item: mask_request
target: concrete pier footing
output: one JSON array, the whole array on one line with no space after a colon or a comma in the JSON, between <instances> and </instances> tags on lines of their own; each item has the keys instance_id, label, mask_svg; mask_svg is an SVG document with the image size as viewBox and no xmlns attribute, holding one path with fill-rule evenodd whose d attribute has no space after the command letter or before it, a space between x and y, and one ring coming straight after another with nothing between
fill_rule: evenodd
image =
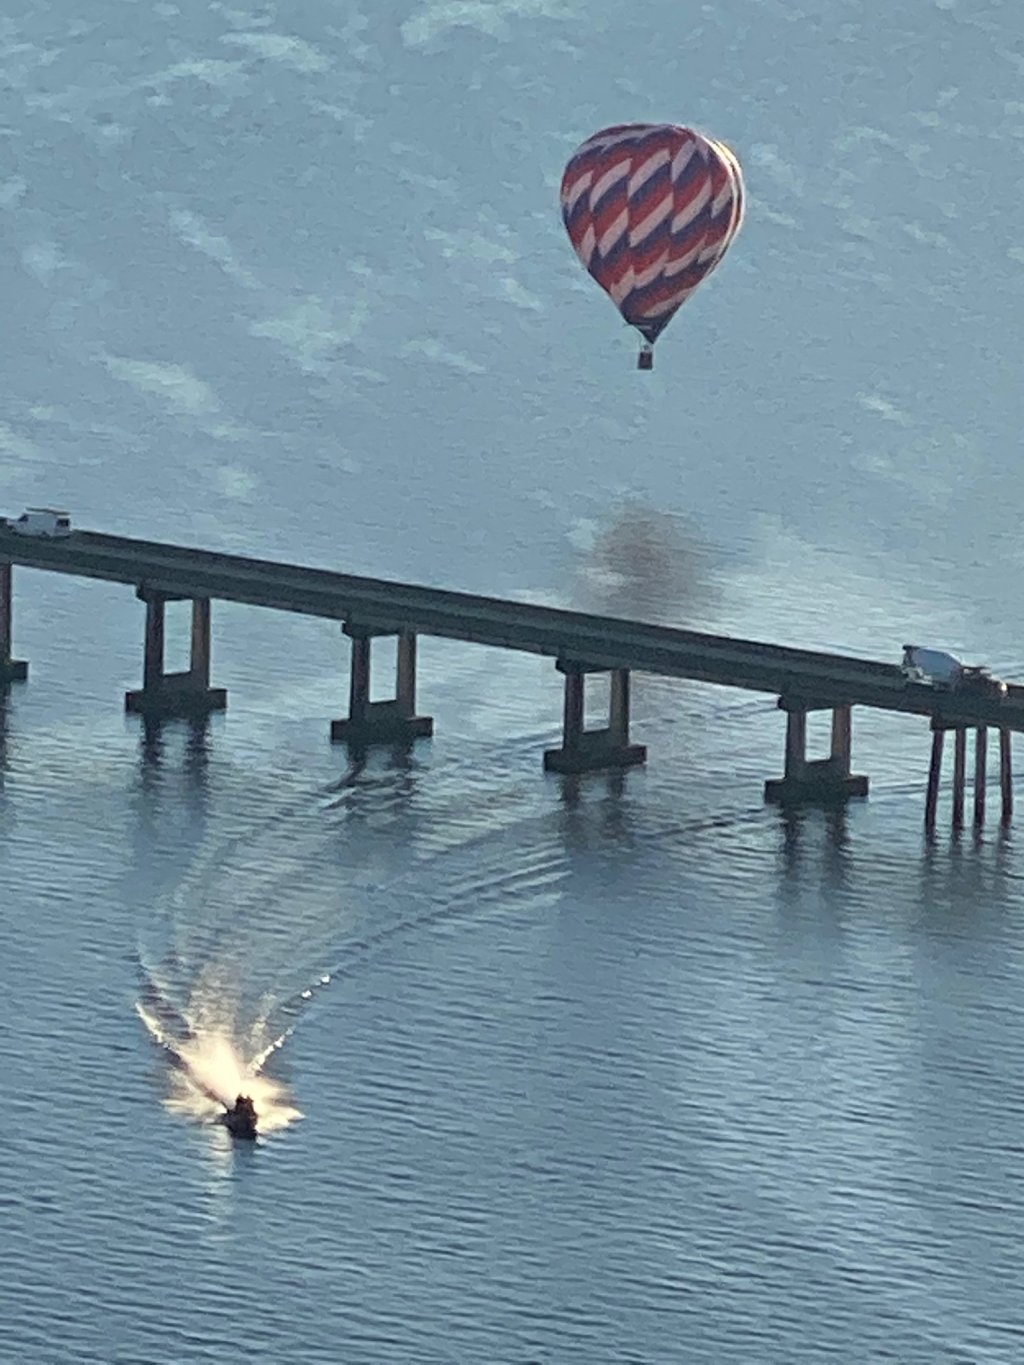
<instances>
[{"instance_id":1,"label":"concrete pier footing","mask_svg":"<svg viewBox=\"0 0 1024 1365\"><path fill-rule=\"evenodd\" d=\"M543 762L544 770L570 774L626 767L643 764L647 756L646 746L631 743L629 736L630 712L630 673L625 669L612 670L560 658L555 665L564 676L563 744L561 748L544 751ZM585 674L605 671L610 677L609 720L607 728L587 730L585 726Z\"/></svg>"},{"instance_id":2,"label":"concrete pier footing","mask_svg":"<svg viewBox=\"0 0 1024 1365\"><path fill-rule=\"evenodd\" d=\"M331 721L330 736L332 742L343 742L356 747L383 743L400 744L433 735L433 718L416 714L416 682L417 638L413 632L387 630L346 623L341 629L351 640L351 660L348 717ZM397 634L395 698L375 702L370 700L372 638Z\"/></svg>"},{"instance_id":3,"label":"concrete pier footing","mask_svg":"<svg viewBox=\"0 0 1024 1365\"><path fill-rule=\"evenodd\" d=\"M817 705L780 697L778 705L787 715L785 766L783 778L767 780L763 797L769 802L787 805L809 804L829 805L842 803L852 798L867 797L869 785L868 776L851 773L852 719L850 706ZM829 757L808 761L806 754L807 715L811 710L832 709L831 747Z\"/></svg>"},{"instance_id":4,"label":"concrete pier footing","mask_svg":"<svg viewBox=\"0 0 1024 1365\"><path fill-rule=\"evenodd\" d=\"M226 689L210 687L211 629L211 611L209 598L192 599L190 667L186 672L168 673L164 671L165 641L165 607L168 600L182 600L141 586L135 594L146 605L143 687L125 693L125 711L153 719L190 718L201 717L227 708Z\"/></svg>"},{"instance_id":5,"label":"concrete pier footing","mask_svg":"<svg viewBox=\"0 0 1024 1365\"><path fill-rule=\"evenodd\" d=\"M24 661L16 660L11 657L12 643L12 569L10 561L0 561L0 686L27 679L29 665Z\"/></svg>"}]
</instances>

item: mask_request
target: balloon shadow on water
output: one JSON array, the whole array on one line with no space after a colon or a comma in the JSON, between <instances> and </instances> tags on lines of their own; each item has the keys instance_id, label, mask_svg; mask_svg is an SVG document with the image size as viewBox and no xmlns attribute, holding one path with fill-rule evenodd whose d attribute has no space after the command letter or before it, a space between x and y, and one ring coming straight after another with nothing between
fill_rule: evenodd
<instances>
[{"instance_id":1,"label":"balloon shadow on water","mask_svg":"<svg viewBox=\"0 0 1024 1365\"><path fill-rule=\"evenodd\" d=\"M718 601L719 590L716 577L717 553L688 518L657 509L635 498L628 498L603 516L594 526L591 542L578 549L572 581L569 586L571 600L578 609L632 619L641 619L675 625L703 621Z\"/></svg>"}]
</instances>

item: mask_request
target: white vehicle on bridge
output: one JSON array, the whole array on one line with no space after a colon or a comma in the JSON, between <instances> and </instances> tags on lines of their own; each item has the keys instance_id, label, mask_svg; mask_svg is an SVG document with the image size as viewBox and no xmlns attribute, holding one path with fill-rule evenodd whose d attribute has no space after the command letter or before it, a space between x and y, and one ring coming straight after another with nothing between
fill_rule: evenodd
<instances>
[{"instance_id":1,"label":"white vehicle on bridge","mask_svg":"<svg viewBox=\"0 0 1024 1365\"><path fill-rule=\"evenodd\" d=\"M1007 695L1007 684L1000 679L992 677L984 666L967 665L946 650L904 644L901 669L908 682L915 682L949 691L970 692L1001 699Z\"/></svg>"},{"instance_id":2,"label":"white vehicle on bridge","mask_svg":"<svg viewBox=\"0 0 1024 1365\"><path fill-rule=\"evenodd\" d=\"M29 508L17 518L6 523L15 533L27 536L50 538L62 537L71 534L72 529L70 515L65 510L45 508Z\"/></svg>"}]
</instances>

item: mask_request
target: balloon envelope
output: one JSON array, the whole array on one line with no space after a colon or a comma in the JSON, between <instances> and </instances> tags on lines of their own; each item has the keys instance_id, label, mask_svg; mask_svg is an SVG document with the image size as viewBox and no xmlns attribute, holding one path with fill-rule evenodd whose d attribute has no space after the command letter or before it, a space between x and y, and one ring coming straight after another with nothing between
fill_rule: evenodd
<instances>
[{"instance_id":1,"label":"balloon envelope","mask_svg":"<svg viewBox=\"0 0 1024 1365\"><path fill-rule=\"evenodd\" d=\"M569 237L583 265L616 304L622 316L652 344L684 302L720 262L741 225L745 205L742 172L737 158L725 145L689 128L667 124L629 124L606 128L584 141L567 163L561 183L562 215Z\"/></svg>"}]
</instances>

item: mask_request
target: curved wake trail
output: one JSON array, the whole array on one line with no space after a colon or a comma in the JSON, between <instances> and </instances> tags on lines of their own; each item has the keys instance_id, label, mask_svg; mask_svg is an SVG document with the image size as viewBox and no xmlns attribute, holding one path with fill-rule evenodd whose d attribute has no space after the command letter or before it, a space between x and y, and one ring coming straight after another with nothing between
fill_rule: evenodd
<instances>
[{"instance_id":1,"label":"curved wake trail","mask_svg":"<svg viewBox=\"0 0 1024 1365\"><path fill-rule=\"evenodd\" d=\"M513 780L475 801L473 766L432 767L430 784L419 787L407 770L362 771L318 791L275 777L276 800L248 789L215 816L190 866L171 892L157 900L139 927L139 960L143 981L136 1012L170 1059L168 1108L200 1122L209 1122L241 1093L251 1093L264 1131L283 1127L301 1115L285 1087L264 1070L296 1028L316 995L333 980L351 978L360 965L398 938L462 916L541 913L556 904L573 869L575 837L562 814L539 802L532 787ZM248 821L238 815L247 808L258 812Z\"/></svg>"}]
</instances>

